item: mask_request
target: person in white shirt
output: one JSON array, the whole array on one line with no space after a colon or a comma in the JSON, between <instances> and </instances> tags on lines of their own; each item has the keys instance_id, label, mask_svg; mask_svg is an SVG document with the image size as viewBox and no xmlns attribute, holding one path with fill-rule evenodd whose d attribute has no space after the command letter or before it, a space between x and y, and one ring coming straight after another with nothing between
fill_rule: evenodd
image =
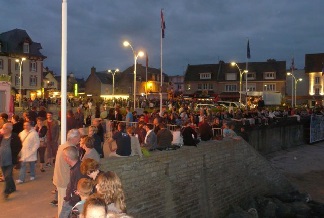
<instances>
[{"instance_id":1,"label":"person in white shirt","mask_svg":"<svg viewBox=\"0 0 324 218\"><path fill-rule=\"evenodd\" d=\"M172 143L171 143L172 145L181 146L183 145L183 138L181 134L181 127L177 125L175 129L175 131L172 131L173 139Z\"/></svg>"}]
</instances>

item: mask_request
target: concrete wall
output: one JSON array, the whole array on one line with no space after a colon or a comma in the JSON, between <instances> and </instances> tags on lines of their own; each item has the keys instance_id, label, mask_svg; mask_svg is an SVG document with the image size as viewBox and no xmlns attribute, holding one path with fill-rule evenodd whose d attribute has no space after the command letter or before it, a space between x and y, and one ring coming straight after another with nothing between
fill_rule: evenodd
<instances>
[{"instance_id":1,"label":"concrete wall","mask_svg":"<svg viewBox=\"0 0 324 218\"><path fill-rule=\"evenodd\" d=\"M259 128L255 128L248 134L250 135L249 139L249 143L258 151L263 154L267 154L272 152L290 148L305 144L304 133L304 129L302 124L298 124L294 125L279 125L274 127L268 126L263 126Z\"/></svg>"},{"instance_id":2,"label":"concrete wall","mask_svg":"<svg viewBox=\"0 0 324 218\"><path fill-rule=\"evenodd\" d=\"M265 159L251 146L242 140L224 140L220 141L212 141L199 143L198 147L186 147L173 151L158 151L152 152L150 157L146 157L140 160L136 157L106 159L102 160L101 167L104 171L110 170L117 172L122 181L126 195L126 201L128 214L138 217L221 217L225 215L231 204L235 204L248 197L270 193L280 192L291 188L289 182L279 173L270 166L269 162Z\"/></svg>"}]
</instances>

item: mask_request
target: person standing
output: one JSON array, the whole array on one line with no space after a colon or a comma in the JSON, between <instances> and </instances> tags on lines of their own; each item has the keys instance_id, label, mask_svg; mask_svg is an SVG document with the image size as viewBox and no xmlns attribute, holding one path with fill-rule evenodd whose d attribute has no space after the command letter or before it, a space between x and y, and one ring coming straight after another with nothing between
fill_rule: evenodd
<instances>
[{"instance_id":1,"label":"person standing","mask_svg":"<svg viewBox=\"0 0 324 218\"><path fill-rule=\"evenodd\" d=\"M68 132L67 138L67 142L63 144L60 145L57 151L53 177L53 183L56 187L58 192L58 217L60 214L62 209L64 198L66 195L66 191L68 184L70 180L70 168L68 164L66 163L64 158L63 151L66 147L72 146L76 147L80 140L80 134L78 130L79 129L73 129Z\"/></svg>"},{"instance_id":2,"label":"person standing","mask_svg":"<svg viewBox=\"0 0 324 218\"><path fill-rule=\"evenodd\" d=\"M74 117L76 121L76 128L83 128L84 124L84 115L81 108L79 107L78 106L76 113L75 112Z\"/></svg>"},{"instance_id":3,"label":"person standing","mask_svg":"<svg viewBox=\"0 0 324 218\"><path fill-rule=\"evenodd\" d=\"M35 129L38 134L40 141L40 145L38 149L39 156L40 160L40 170L41 172L45 172L45 170L43 167L43 166L45 162L45 157L46 145L45 138L46 140L47 127L43 125L43 117L38 117L36 120L36 124Z\"/></svg>"},{"instance_id":4,"label":"person standing","mask_svg":"<svg viewBox=\"0 0 324 218\"><path fill-rule=\"evenodd\" d=\"M64 160L68 165L70 167L69 174L69 181L67 185L66 191L63 204L62 209L59 215L59 218L65 218L69 217L69 215L73 206L81 200L80 197L76 191L77 191L77 187L78 181L82 178L86 177L81 173L80 168L81 161L79 160L79 156L78 149L74 146L69 146L63 149L63 156Z\"/></svg>"},{"instance_id":5,"label":"person standing","mask_svg":"<svg viewBox=\"0 0 324 218\"><path fill-rule=\"evenodd\" d=\"M24 130L19 134L20 139L22 143L21 155L20 159L21 163L20 173L19 174L19 179L15 181L19 184L23 183L25 180L26 170L26 166L28 162L30 166L30 179L32 182L35 178L35 166L37 159L37 149L39 148L40 142L38 134L32 126L30 122L25 122L23 126Z\"/></svg>"},{"instance_id":6,"label":"person standing","mask_svg":"<svg viewBox=\"0 0 324 218\"><path fill-rule=\"evenodd\" d=\"M16 191L16 188L15 183L13 177L13 169L14 165L18 163L18 155L22 147L21 141L20 140L17 134L12 132L14 126L10 123L5 123L7 124L4 124L2 129L3 133L0 137L0 164L1 168L5 181L4 198L7 199L11 193Z\"/></svg>"},{"instance_id":7,"label":"person standing","mask_svg":"<svg viewBox=\"0 0 324 218\"><path fill-rule=\"evenodd\" d=\"M59 130L59 126L58 121L53 119L53 113L51 112L47 112L47 120L45 121L45 125L47 128L46 140L47 150L47 161L46 166L52 166L52 164L54 164L57 151L58 147Z\"/></svg>"}]
</instances>

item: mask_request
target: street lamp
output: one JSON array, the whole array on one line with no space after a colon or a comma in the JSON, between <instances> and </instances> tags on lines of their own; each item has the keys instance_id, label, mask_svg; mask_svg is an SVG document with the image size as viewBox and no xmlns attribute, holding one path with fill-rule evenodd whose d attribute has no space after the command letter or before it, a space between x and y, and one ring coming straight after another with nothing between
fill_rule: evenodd
<instances>
[{"instance_id":1,"label":"street lamp","mask_svg":"<svg viewBox=\"0 0 324 218\"><path fill-rule=\"evenodd\" d=\"M288 72L287 74L288 76L292 76L292 81L294 80L295 87L292 86L292 107L293 105L293 90L295 93L294 99L295 108L297 105L296 97L297 87L297 83L302 81L302 78L296 78L292 73ZM293 83L292 84L293 86Z\"/></svg>"},{"instance_id":2,"label":"street lamp","mask_svg":"<svg viewBox=\"0 0 324 218\"><path fill-rule=\"evenodd\" d=\"M114 78L115 78L115 74L120 71L119 70L118 68L114 70L108 70L108 73L111 73L113 77L113 89L112 95L114 96L114 92L115 86L114 88L115 83L115 79Z\"/></svg>"},{"instance_id":3,"label":"street lamp","mask_svg":"<svg viewBox=\"0 0 324 218\"><path fill-rule=\"evenodd\" d=\"M127 41L124 41L123 44L126 48L127 47L129 46L132 50L134 57L134 111L136 107L136 68L137 58L140 57L144 56L144 52L142 51L140 51L136 53L133 48L131 44Z\"/></svg>"},{"instance_id":4,"label":"street lamp","mask_svg":"<svg viewBox=\"0 0 324 218\"><path fill-rule=\"evenodd\" d=\"M240 69L236 62L231 62L232 67L233 66L236 66L238 68L240 75L240 93L239 91L240 95L239 101L240 105L242 101L241 100L242 84L242 77L245 72L247 74L248 72L249 71ZM246 76L246 99L247 97L247 75ZM247 106L247 101L246 104Z\"/></svg>"},{"instance_id":5,"label":"street lamp","mask_svg":"<svg viewBox=\"0 0 324 218\"><path fill-rule=\"evenodd\" d=\"M22 65L24 60L25 62L26 58L23 57L19 59L14 60L19 64L19 70L20 74L19 78L20 82L19 80L20 85L19 89L20 91L19 106L20 108L22 105Z\"/></svg>"}]
</instances>

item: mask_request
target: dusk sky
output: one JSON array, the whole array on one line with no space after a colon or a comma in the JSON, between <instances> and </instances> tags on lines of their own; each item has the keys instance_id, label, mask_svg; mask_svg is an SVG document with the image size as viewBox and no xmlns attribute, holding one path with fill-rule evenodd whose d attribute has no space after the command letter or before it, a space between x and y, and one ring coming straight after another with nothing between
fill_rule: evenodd
<instances>
[{"instance_id":1,"label":"dusk sky","mask_svg":"<svg viewBox=\"0 0 324 218\"><path fill-rule=\"evenodd\" d=\"M134 61L131 49L123 47L122 43L125 39L130 41L135 50L142 49L148 53L150 67L160 68L160 38L161 34L160 19L160 11L163 7L166 26L163 42L163 71L170 75L182 75L188 64L217 64L219 60L245 62L246 56L247 38L250 42L251 57L250 62L259 61L265 61L270 58L287 61L287 69L290 65L293 55L295 59L295 66L300 69L304 67L304 58L307 53L324 53L324 0L307 1L303 0L274 0L270 1L250 0L158 0L68 0L68 73L73 72L79 77L87 78L93 65L99 71L118 68L123 70L132 65ZM60 75L61 63L61 16L62 0L0 0L1 4L0 10L2 19L0 27L0 32L5 32L16 28L26 30L33 41L41 43L43 48L41 51L47 58L43 64ZM137 61L145 66L145 57Z\"/></svg>"}]
</instances>

